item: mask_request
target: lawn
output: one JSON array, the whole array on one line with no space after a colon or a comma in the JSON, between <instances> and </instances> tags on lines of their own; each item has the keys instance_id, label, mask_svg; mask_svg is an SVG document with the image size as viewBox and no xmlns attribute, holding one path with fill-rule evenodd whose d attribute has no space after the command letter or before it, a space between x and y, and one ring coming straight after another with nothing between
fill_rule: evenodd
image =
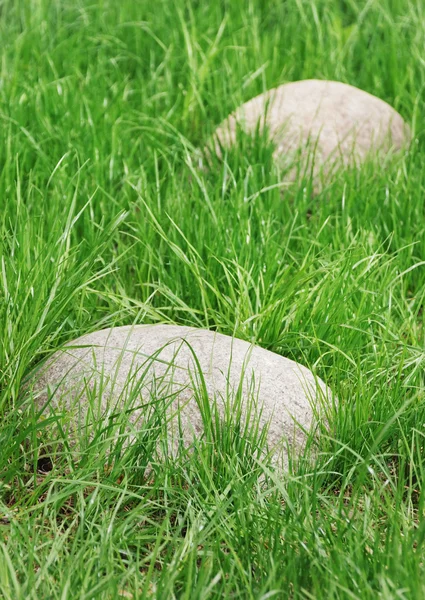
<instances>
[{"instance_id":1,"label":"lawn","mask_svg":"<svg viewBox=\"0 0 425 600\"><path fill-rule=\"evenodd\" d=\"M425 167L425 3L421 0L155 0L0 0L0 599L13 600L152 598L205 599L421 599L425 597L425 338ZM95 443L82 439L77 452L64 442L50 465L44 457L53 427L60 438L60 424L38 419L24 390L29 372L65 342L107 326L162 322L196 326L233 335L300 362L326 381L340 400L314 458L294 460L284 478L253 456L238 451L240 441L223 436L215 448L201 440L193 452L157 461L153 427L141 432L139 445L111 447L106 435ZM208 168L199 168L198 153L218 125L238 104L282 83L311 78L348 82L383 99L398 110L413 130L410 151L387 161L370 160L363 168L340 173L316 196L308 172L286 187L272 158L272 148L258 139L246 140Z\"/></svg>"}]
</instances>

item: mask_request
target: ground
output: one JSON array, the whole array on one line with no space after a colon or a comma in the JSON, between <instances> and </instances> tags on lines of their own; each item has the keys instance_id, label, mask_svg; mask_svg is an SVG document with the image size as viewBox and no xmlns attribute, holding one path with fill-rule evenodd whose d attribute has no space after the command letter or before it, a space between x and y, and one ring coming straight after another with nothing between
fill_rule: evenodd
<instances>
[{"instance_id":1,"label":"ground","mask_svg":"<svg viewBox=\"0 0 425 600\"><path fill-rule=\"evenodd\" d=\"M425 597L424 446L425 424L424 379L425 214L424 58L425 4L420 0L227 0L206 2L178 0L1 0L0 5L0 262L0 597L8 599L176 598L419 599ZM29 372L64 342L102 327L135 323L184 323L231 334L303 363L328 383L340 400L312 461L294 461L285 480L242 449L237 432L214 431L216 445L200 442L193 453L159 463L155 455L156 422L140 434L140 444L130 449L108 442L107 430L93 441L82 438L78 455L63 443L51 462L45 455L52 427L60 439L60 423L36 418L24 389ZM360 170L341 173L316 196L308 172L287 189L271 159L272 149L261 140L245 141L208 169L199 169L197 153L218 125L238 104L278 84L308 78L345 81L382 98L398 110L412 128L411 151L386 162L372 160Z\"/></svg>"}]
</instances>

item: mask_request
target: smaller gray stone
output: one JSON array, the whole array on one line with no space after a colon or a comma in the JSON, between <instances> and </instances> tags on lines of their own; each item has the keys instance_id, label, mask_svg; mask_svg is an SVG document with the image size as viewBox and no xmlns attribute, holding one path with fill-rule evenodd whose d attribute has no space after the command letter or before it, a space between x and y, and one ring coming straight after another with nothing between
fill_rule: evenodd
<instances>
[{"instance_id":1,"label":"smaller gray stone","mask_svg":"<svg viewBox=\"0 0 425 600\"><path fill-rule=\"evenodd\" d=\"M335 81L305 80L285 84L255 97L239 107L217 128L212 146L220 157L223 151L236 143L238 127L251 134L266 127L275 147L274 160L285 168L301 157L301 168L306 168L308 160L314 154L313 173L317 189L319 173L329 176L337 167L358 166L370 156L382 156L407 146L410 139L409 128L402 118L389 104L366 92L350 85ZM288 181L294 180L297 172L294 167L286 176Z\"/></svg>"},{"instance_id":2,"label":"smaller gray stone","mask_svg":"<svg viewBox=\"0 0 425 600\"><path fill-rule=\"evenodd\" d=\"M171 452L176 452L181 430L184 444L188 446L202 434L204 426L195 391L200 382L199 367L204 379L209 401L215 400L220 417L225 417L226 401L234 402L236 390L241 389L241 413L234 416L244 423L253 419L254 414L259 418L260 428L268 426L268 443L277 463L280 456L286 462L286 442L301 453L308 433L317 427L316 415L323 419L323 409L332 400L330 390L305 367L293 361L239 339L201 329L169 325L137 325L103 330L81 337L55 353L34 376L33 388L36 405L47 413L52 409L63 409L72 419L74 436L88 416L88 390L102 389L97 414L90 417L94 420L124 409L129 392L136 390L137 401L129 414L128 421L137 427L146 412L142 407L155 399L171 399L167 413ZM255 406L255 412L250 414L248 406Z\"/></svg>"}]
</instances>

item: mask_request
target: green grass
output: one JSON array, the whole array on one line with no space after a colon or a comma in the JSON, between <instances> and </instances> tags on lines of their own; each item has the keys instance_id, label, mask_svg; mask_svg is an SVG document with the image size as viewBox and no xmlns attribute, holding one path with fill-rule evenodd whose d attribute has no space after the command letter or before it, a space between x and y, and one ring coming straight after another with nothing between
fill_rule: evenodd
<instances>
[{"instance_id":1,"label":"green grass","mask_svg":"<svg viewBox=\"0 0 425 600\"><path fill-rule=\"evenodd\" d=\"M424 341L425 262L425 65L423 55L425 4L420 0L213 0L209 2L177 0L0 0L0 597L5 599L180 598L297 598L422 599L425 595L425 449L425 348ZM166 322L204 327L251 341L307 365L330 385L341 401L314 463L294 464L284 481L241 449L241 439L223 431L215 451L201 439L193 454L156 461L154 444L162 429L157 421L140 433L140 443L131 449L115 445L107 460L108 431L100 431L95 443L81 443L79 460L66 444L47 474L38 469L50 426L28 410L22 383L31 370L64 342L108 325ZM240 103L275 85L304 78L338 79L388 100L413 127L411 151L383 166L372 162L357 172L343 173L314 198L307 174L282 193L270 148L256 140L239 146L207 170L198 170L194 149L203 145L223 118Z\"/></svg>"}]
</instances>

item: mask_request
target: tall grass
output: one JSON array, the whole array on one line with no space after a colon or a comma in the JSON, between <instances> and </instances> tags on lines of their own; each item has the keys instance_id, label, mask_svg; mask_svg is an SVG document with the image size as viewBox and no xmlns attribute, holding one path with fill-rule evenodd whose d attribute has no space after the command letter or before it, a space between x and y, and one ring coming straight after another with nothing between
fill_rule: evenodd
<instances>
[{"instance_id":1,"label":"tall grass","mask_svg":"<svg viewBox=\"0 0 425 600\"><path fill-rule=\"evenodd\" d=\"M0 5L0 332L0 596L6 599L127 598L424 598L424 297L425 293L424 144L424 65L425 5L419 0L329 0L169 1L1 0ZM188 324L235 335L303 363L328 382L340 403L314 464L300 461L283 480L258 458L253 463L224 428L215 454L203 439L193 453L156 460L154 427L141 430L139 445L117 448L116 460L105 464L108 435L86 445L79 461L66 445L51 466L41 460L50 425L24 410L23 384L30 371L65 342L101 327L144 322ZM222 119L242 102L278 84L305 78L326 78L349 82L390 102L413 128L411 151L383 165L372 161L359 171L342 173L316 197L307 173L291 186L283 186L268 145L247 141L204 170L198 168L196 149L202 147Z\"/></svg>"}]
</instances>

